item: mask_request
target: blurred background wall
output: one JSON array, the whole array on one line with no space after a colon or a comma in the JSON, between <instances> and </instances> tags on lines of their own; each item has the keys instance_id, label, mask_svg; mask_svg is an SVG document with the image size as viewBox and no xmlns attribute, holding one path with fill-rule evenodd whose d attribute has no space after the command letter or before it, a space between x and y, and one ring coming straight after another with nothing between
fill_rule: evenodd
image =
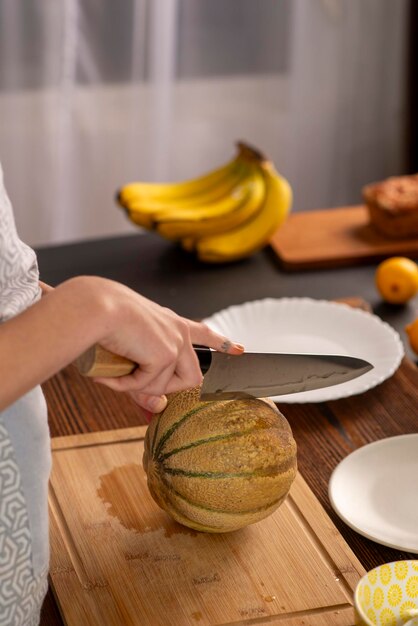
<instances>
[{"instance_id":1,"label":"blurred background wall","mask_svg":"<svg viewBox=\"0 0 418 626\"><path fill-rule=\"evenodd\" d=\"M133 231L132 227L114 202L115 190L131 180L177 180L196 176L231 159L236 139L245 139L269 155L294 188L294 211L361 202L362 184L406 171L407 65L409 0L151 0L0 0L0 155L21 238L33 245L64 242Z\"/></svg>"}]
</instances>

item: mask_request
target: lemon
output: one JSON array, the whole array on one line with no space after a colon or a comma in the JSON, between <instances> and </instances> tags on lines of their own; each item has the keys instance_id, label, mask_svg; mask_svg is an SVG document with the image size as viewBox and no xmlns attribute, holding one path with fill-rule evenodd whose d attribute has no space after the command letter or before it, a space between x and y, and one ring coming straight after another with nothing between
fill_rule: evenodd
<instances>
[{"instance_id":1,"label":"lemon","mask_svg":"<svg viewBox=\"0 0 418 626\"><path fill-rule=\"evenodd\" d=\"M405 327L405 330L407 334L409 341L409 343L413 351L417 354L418 354L418 318L416 318L413 322Z\"/></svg>"},{"instance_id":2,"label":"lemon","mask_svg":"<svg viewBox=\"0 0 418 626\"><path fill-rule=\"evenodd\" d=\"M409 301L418 291L418 265L411 259L404 257L392 257L387 259L378 265L375 275L375 280L378 291L384 300L390 303L397 304L403 304Z\"/></svg>"}]
</instances>

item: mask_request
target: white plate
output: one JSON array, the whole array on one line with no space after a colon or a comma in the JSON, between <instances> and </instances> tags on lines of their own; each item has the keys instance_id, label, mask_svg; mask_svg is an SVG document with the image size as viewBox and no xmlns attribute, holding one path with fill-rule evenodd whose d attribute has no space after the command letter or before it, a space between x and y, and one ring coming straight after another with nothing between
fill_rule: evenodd
<instances>
[{"instance_id":1,"label":"white plate","mask_svg":"<svg viewBox=\"0 0 418 626\"><path fill-rule=\"evenodd\" d=\"M418 554L418 433L387 438L365 446L348 455L336 468L331 476L329 487L329 496L334 510L349 526L364 536L386 546Z\"/></svg>"},{"instance_id":2,"label":"white plate","mask_svg":"<svg viewBox=\"0 0 418 626\"><path fill-rule=\"evenodd\" d=\"M399 365L404 353L403 345L397 332L377 316L344 304L306 298L287 298L277 299L267 298L229 307L204 320L211 328L233 340L242 343L248 351L304 353L324 353L353 356L365 359L374 365L374 369L351 381L325 388L273 397L273 400L283 403L301 403L329 401L361 393L379 384L392 375Z\"/></svg>"}]
</instances>

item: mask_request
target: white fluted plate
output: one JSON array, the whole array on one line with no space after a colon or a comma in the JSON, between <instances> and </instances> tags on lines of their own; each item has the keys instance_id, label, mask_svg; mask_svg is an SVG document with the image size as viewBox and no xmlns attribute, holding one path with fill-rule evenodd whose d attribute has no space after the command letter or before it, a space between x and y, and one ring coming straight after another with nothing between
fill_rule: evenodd
<instances>
[{"instance_id":1,"label":"white fluted plate","mask_svg":"<svg viewBox=\"0 0 418 626\"><path fill-rule=\"evenodd\" d=\"M397 332L377 316L345 304L307 298L267 298L238 305L234 305L212 315L204 320L212 329L235 341L242 343L248 351L348 355L365 359L374 365L374 369L353 380L326 388L272 397L274 401L285 403L299 403L322 402L343 398L362 393L376 386L391 376L397 369L404 354L403 344Z\"/></svg>"}]
</instances>

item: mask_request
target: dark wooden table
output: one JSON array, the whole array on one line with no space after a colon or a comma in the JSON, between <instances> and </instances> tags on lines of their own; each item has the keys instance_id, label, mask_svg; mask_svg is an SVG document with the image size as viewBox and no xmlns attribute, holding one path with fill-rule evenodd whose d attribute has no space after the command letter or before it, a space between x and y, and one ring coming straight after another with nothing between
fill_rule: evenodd
<instances>
[{"instance_id":1,"label":"dark wooden table","mask_svg":"<svg viewBox=\"0 0 418 626\"><path fill-rule=\"evenodd\" d=\"M376 313L399 331L406 347L407 357L393 377L373 390L359 396L326 403L299 405L278 405L289 420L298 446L299 470L341 533L367 571L380 563L416 556L385 547L364 538L345 525L332 510L327 493L330 474L342 458L361 445L389 436L418 431L418 369L413 361L417 357L408 349L404 326L418 315L418 299L403 308L382 304L374 286L375 265L310 272L286 273L281 270L271 250L267 249L242 262L223 266L205 266L173 245L151 234L144 234L37 249L42 280L53 286L74 275L94 274L117 280L159 303L189 318L201 319L227 306L266 297L309 296L318 299L335 299L357 296L368 302ZM129 398L83 379L71 365L43 385L48 404L51 435L55 436L132 426L146 423L143 414ZM43 608L41 626L63 624L53 596L50 590ZM357 418L361 407L362 419Z\"/></svg>"}]
</instances>

